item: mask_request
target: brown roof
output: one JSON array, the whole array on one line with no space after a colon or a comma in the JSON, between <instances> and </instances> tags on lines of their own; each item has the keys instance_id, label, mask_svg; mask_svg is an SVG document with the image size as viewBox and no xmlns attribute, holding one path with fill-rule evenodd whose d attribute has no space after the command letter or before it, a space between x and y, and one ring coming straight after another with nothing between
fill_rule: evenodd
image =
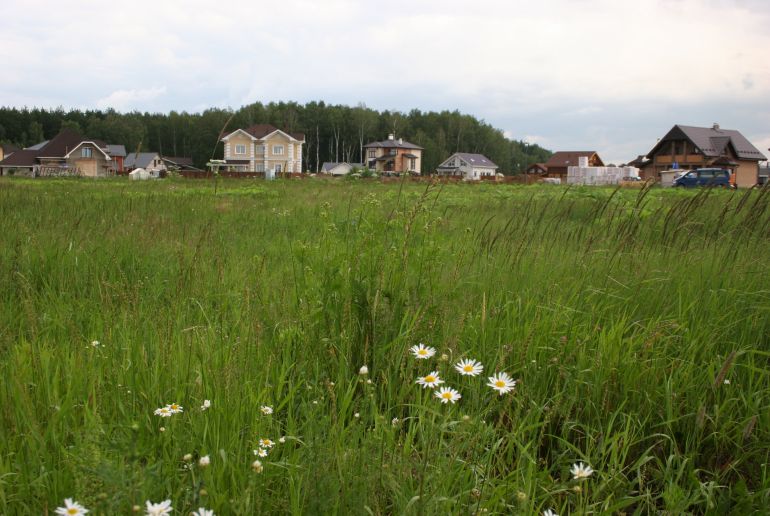
<instances>
[{"instance_id":1,"label":"brown roof","mask_svg":"<svg viewBox=\"0 0 770 516\"><path fill-rule=\"evenodd\" d=\"M372 142L365 145L364 144L364 148L397 148L408 149L423 150L423 148L417 145L403 140L404 139L396 140L389 140L391 139L377 142Z\"/></svg>"},{"instance_id":2,"label":"brown roof","mask_svg":"<svg viewBox=\"0 0 770 516\"><path fill-rule=\"evenodd\" d=\"M92 142L102 149L107 149L107 144L99 140L85 138L71 128L65 128L50 140L44 146L39 149L38 157L63 157L70 152L81 143L85 141Z\"/></svg>"},{"instance_id":3,"label":"brown roof","mask_svg":"<svg viewBox=\"0 0 770 516\"><path fill-rule=\"evenodd\" d=\"M244 130L256 138L261 139L269 134L273 133L279 129L272 125L268 124L257 124L245 129ZM292 133L282 130L280 131L284 132L289 135L293 138L297 140L304 141L305 137L304 133Z\"/></svg>"},{"instance_id":4,"label":"brown roof","mask_svg":"<svg viewBox=\"0 0 770 516\"><path fill-rule=\"evenodd\" d=\"M578 166L580 157L586 157L590 159L596 154L600 166L604 165L602 161L598 156L596 151L559 151L554 153L544 165L549 168L554 167L559 167Z\"/></svg>"},{"instance_id":5,"label":"brown roof","mask_svg":"<svg viewBox=\"0 0 770 516\"><path fill-rule=\"evenodd\" d=\"M755 147L737 130L721 129L717 123L712 128L676 125L659 141L647 155L652 157L666 141L687 139L693 144L707 157L716 157L723 154L728 145L732 146L739 159L763 161L766 157Z\"/></svg>"},{"instance_id":6,"label":"brown roof","mask_svg":"<svg viewBox=\"0 0 770 516\"><path fill-rule=\"evenodd\" d=\"M533 168L536 168L546 171L547 169L546 165L543 163L535 163L526 168L529 170Z\"/></svg>"},{"instance_id":7,"label":"brown roof","mask_svg":"<svg viewBox=\"0 0 770 516\"><path fill-rule=\"evenodd\" d=\"M12 144L5 143L7 144L5 144L0 145L1 146L5 154L9 154L16 151L20 150L20 148Z\"/></svg>"},{"instance_id":8,"label":"brown roof","mask_svg":"<svg viewBox=\"0 0 770 516\"><path fill-rule=\"evenodd\" d=\"M35 160L39 155L39 151L31 150L17 150L0 162L0 167L11 167L15 166L20 167L31 167L36 164Z\"/></svg>"}]
</instances>

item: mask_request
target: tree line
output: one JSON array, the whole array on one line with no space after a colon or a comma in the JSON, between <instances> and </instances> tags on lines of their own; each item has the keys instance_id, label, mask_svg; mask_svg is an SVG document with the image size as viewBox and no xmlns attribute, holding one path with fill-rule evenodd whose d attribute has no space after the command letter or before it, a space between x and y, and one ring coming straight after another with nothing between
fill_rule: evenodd
<instances>
[{"instance_id":1,"label":"tree line","mask_svg":"<svg viewBox=\"0 0 770 516\"><path fill-rule=\"evenodd\" d=\"M364 144L385 139L389 133L424 147L422 173L429 173L454 152L482 153L498 165L504 174L514 174L524 171L530 164L547 160L551 152L537 145L506 138L502 132L484 121L458 111L425 112L415 109L408 112L374 110L362 104L355 106L335 105L314 101L303 105L295 102L252 103L236 110L214 108L198 113L179 112L161 113L136 112L122 113L112 110L77 110L0 107L0 142L27 147L51 138L63 128L70 127L88 137L126 146L127 152L158 152L163 155L191 157L196 166L203 168L209 159L223 157L221 135L255 124L271 124L285 131L305 133L303 168L310 172L318 172L325 161L361 163Z\"/></svg>"}]
</instances>

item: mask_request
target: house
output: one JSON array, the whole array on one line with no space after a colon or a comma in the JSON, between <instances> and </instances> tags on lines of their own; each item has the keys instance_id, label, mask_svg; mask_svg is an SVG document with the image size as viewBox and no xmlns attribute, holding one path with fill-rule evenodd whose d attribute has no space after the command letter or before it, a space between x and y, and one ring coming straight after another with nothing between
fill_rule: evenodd
<instances>
[{"instance_id":1,"label":"house","mask_svg":"<svg viewBox=\"0 0 770 516\"><path fill-rule=\"evenodd\" d=\"M143 153L131 153L126 156L125 161L125 170L130 172L136 169L143 169L150 173L150 176L157 177L166 173L167 167L166 163L158 153L154 152L147 152Z\"/></svg>"},{"instance_id":2,"label":"house","mask_svg":"<svg viewBox=\"0 0 770 516\"><path fill-rule=\"evenodd\" d=\"M539 175L543 175L547 173L547 168L544 163L534 163L527 168L525 172L526 174Z\"/></svg>"},{"instance_id":3,"label":"house","mask_svg":"<svg viewBox=\"0 0 770 516\"><path fill-rule=\"evenodd\" d=\"M363 165L359 163L350 163L344 162L340 163L330 162L324 162L321 168L321 173L329 175L340 176L345 175L351 172L354 168L359 169L364 169Z\"/></svg>"},{"instance_id":4,"label":"house","mask_svg":"<svg viewBox=\"0 0 770 516\"><path fill-rule=\"evenodd\" d=\"M91 177L101 177L113 175L117 172L118 162L117 155L114 159L111 152L120 153L121 146L110 146L98 140L85 138L70 128L61 131L52 139L23 150L15 152L0 162L0 174L5 175L55 176L62 175L73 175Z\"/></svg>"},{"instance_id":5,"label":"house","mask_svg":"<svg viewBox=\"0 0 770 516\"><path fill-rule=\"evenodd\" d=\"M223 137L225 169L240 172L300 173L302 169L302 149L306 136L302 133L292 133L281 130L269 124L258 124L245 129L238 129Z\"/></svg>"},{"instance_id":6,"label":"house","mask_svg":"<svg viewBox=\"0 0 770 516\"><path fill-rule=\"evenodd\" d=\"M759 162L767 158L737 130L722 129L717 123L710 128L676 125L646 154L650 161L643 169L643 178L660 180L660 173L671 168L685 170L708 167L715 167L727 169L735 173L735 184L739 187L750 187L757 184L759 176Z\"/></svg>"},{"instance_id":7,"label":"house","mask_svg":"<svg viewBox=\"0 0 770 516\"><path fill-rule=\"evenodd\" d=\"M484 177L495 177L497 170L499 167L485 156L480 154L462 153L455 153L439 165L436 171L439 176L462 176L464 180L479 180Z\"/></svg>"},{"instance_id":8,"label":"house","mask_svg":"<svg viewBox=\"0 0 770 516\"><path fill-rule=\"evenodd\" d=\"M603 167L604 164L596 151L560 151L553 154L544 165L546 168L546 177L555 178L566 179L569 166L576 166ZM581 158L587 158L587 165L581 165Z\"/></svg>"},{"instance_id":9,"label":"house","mask_svg":"<svg viewBox=\"0 0 770 516\"><path fill-rule=\"evenodd\" d=\"M423 148L417 145L405 141L400 137L397 141L394 134L389 134L387 140L383 141L369 143L364 146L366 157L366 164L368 168L382 174L389 175L399 175L406 172L420 175L421 165L421 160Z\"/></svg>"}]
</instances>

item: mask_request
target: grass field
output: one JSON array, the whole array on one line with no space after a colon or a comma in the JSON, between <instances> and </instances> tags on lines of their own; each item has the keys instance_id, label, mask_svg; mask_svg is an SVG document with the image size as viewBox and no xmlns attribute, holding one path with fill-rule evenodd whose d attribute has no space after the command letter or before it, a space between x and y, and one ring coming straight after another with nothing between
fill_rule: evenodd
<instances>
[{"instance_id":1,"label":"grass field","mask_svg":"<svg viewBox=\"0 0 770 516\"><path fill-rule=\"evenodd\" d=\"M211 181L154 181L0 180L0 513L48 514L72 497L96 514L130 514L133 506L170 499L177 515L205 506L219 514L535 514L550 509L559 514L753 513L770 507L770 192L623 190L534 186L387 184L359 182L275 181ZM434 371L463 397L445 404L415 380ZM500 395L486 384L495 372L506 372L517 381L514 391ZM485 368L480 376L461 376L453 366L462 358L478 359ZM435 356L418 360L409 349L421 343L436 349ZM573 479L570 468L581 462L595 470L587 479ZM155 409L178 402L184 411L162 418ZM274 442L266 457L254 457L265 437Z\"/></svg>"}]
</instances>

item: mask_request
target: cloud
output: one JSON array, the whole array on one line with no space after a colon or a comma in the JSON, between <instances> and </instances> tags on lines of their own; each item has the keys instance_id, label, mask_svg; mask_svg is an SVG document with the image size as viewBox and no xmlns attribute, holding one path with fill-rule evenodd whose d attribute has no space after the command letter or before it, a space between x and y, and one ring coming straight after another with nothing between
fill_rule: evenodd
<instances>
[{"instance_id":1,"label":"cloud","mask_svg":"<svg viewBox=\"0 0 770 516\"><path fill-rule=\"evenodd\" d=\"M114 91L109 95L96 101L96 105L101 109L113 108L120 111L124 111L129 109L138 108L142 105L159 97L166 94L167 89L166 86L161 86L144 89L123 89Z\"/></svg>"},{"instance_id":2,"label":"cloud","mask_svg":"<svg viewBox=\"0 0 770 516\"><path fill-rule=\"evenodd\" d=\"M770 45L770 2L763 0L552 0L541 3L491 0L390 0L386 16L366 2L351 0L286 0L267 9L263 3L236 0L225 4L199 0L135 1L126 7L116 4L95 5L86 0L51 3L44 0L6 0L0 20L0 60L3 64L0 99L13 105L177 111L285 100L355 104L361 101L376 109L459 110L482 118L518 140L525 135L553 150L596 148L620 162L642 153L675 123L711 125L715 120L750 134L765 134L770 113L770 65L765 54Z\"/></svg>"}]
</instances>

